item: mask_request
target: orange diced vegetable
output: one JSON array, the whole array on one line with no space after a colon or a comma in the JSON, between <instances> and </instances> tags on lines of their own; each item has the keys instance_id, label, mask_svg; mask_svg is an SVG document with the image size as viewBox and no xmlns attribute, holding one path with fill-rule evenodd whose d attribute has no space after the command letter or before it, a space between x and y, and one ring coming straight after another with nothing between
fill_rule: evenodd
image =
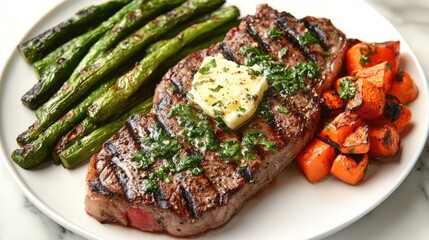
<instances>
[{"instance_id":1,"label":"orange diced vegetable","mask_svg":"<svg viewBox=\"0 0 429 240\"><path fill-rule=\"evenodd\" d=\"M365 124L356 128L345 140L341 145L340 150L342 153L347 154L363 154L368 152L369 150L370 143L369 142L369 129L368 125Z\"/></svg>"},{"instance_id":2,"label":"orange diced vegetable","mask_svg":"<svg viewBox=\"0 0 429 240\"><path fill-rule=\"evenodd\" d=\"M401 103L405 104L410 102L417 98L418 94L418 89L412 77L405 71L400 71L392 81L392 86L389 92L389 94L393 95L399 99Z\"/></svg>"},{"instance_id":3,"label":"orange diced vegetable","mask_svg":"<svg viewBox=\"0 0 429 240\"><path fill-rule=\"evenodd\" d=\"M355 111L361 118L365 120L378 118L382 116L384 110L385 104L385 100L386 96L383 90L379 88L371 82L363 79L358 79L355 83L356 89L356 93L354 98L349 100L346 108L350 110Z\"/></svg>"},{"instance_id":4,"label":"orange diced vegetable","mask_svg":"<svg viewBox=\"0 0 429 240\"><path fill-rule=\"evenodd\" d=\"M331 89L322 93L322 107L327 110L330 114L335 115L337 115L344 110L347 103L344 99L341 99L338 93L335 89Z\"/></svg>"},{"instance_id":5,"label":"orange diced vegetable","mask_svg":"<svg viewBox=\"0 0 429 240\"><path fill-rule=\"evenodd\" d=\"M359 69L356 72L355 77L358 78L366 80L371 82L378 87L384 89L385 94L386 93L390 90L392 84L392 80L394 75L392 69L389 62L385 61L385 62L380 63L370 67Z\"/></svg>"},{"instance_id":6,"label":"orange diced vegetable","mask_svg":"<svg viewBox=\"0 0 429 240\"><path fill-rule=\"evenodd\" d=\"M363 68L370 67L388 60L394 74L398 73L400 50L400 41L387 41L389 42L375 43L368 43L364 42L358 43L354 45L347 51L346 56L346 65L349 75L354 75L355 71Z\"/></svg>"},{"instance_id":7,"label":"orange diced vegetable","mask_svg":"<svg viewBox=\"0 0 429 240\"><path fill-rule=\"evenodd\" d=\"M362 119L355 113L350 111L346 111L341 113L325 126L322 130L319 135L321 139L326 141L334 145L339 148L346 138L348 136L352 133L355 128L363 124Z\"/></svg>"},{"instance_id":8,"label":"orange diced vegetable","mask_svg":"<svg viewBox=\"0 0 429 240\"><path fill-rule=\"evenodd\" d=\"M301 170L309 181L313 183L320 181L326 177L329 173L334 159L336 154L334 147L324 142L317 138L314 138L312 142L299 154L297 158L297 162Z\"/></svg>"},{"instance_id":9,"label":"orange diced vegetable","mask_svg":"<svg viewBox=\"0 0 429 240\"><path fill-rule=\"evenodd\" d=\"M355 185L362 181L366 173L368 165L368 154L349 155L339 154L335 159L332 166L330 173L339 179L349 184Z\"/></svg>"},{"instance_id":10,"label":"orange diced vegetable","mask_svg":"<svg viewBox=\"0 0 429 240\"><path fill-rule=\"evenodd\" d=\"M409 123L412 117L412 113L410 109L404 105L396 101L395 101L390 97L388 97L386 103L385 111L384 116L394 124L399 132L402 132Z\"/></svg>"},{"instance_id":11,"label":"orange diced vegetable","mask_svg":"<svg viewBox=\"0 0 429 240\"><path fill-rule=\"evenodd\" d=\"M385 125L381 127L371 127L369 131L370 148L368 153L370 157L377 158L382 158L386 157L393 156L399 152L400 142L400 136L395 126L393 125Z\"/></svg>"}]
</instances>

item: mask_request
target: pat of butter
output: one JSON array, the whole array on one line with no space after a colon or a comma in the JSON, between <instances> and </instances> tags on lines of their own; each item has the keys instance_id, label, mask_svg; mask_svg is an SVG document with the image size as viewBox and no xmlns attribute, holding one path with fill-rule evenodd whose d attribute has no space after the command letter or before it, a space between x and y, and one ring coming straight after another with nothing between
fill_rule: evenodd
<instances>
[{"instance_id":1,"label":"pat of butter","mask_svg":"<svg viewBox=\"0 0 429 240\"><path fill-rule=\"evenodd\" d=\"M191 89L187 95L194 103L198 104L205 113L214 118L219 116L229 128L234 129L246 122L256 111L259 104L263 97L264 92L268 89L266 78L262 73L262 69L258 66L247 67L239 65L234 62L225 59L220 55L214 57L210 56L204 59L199 70L194 76Z\"/></svg>"}]
</instances>

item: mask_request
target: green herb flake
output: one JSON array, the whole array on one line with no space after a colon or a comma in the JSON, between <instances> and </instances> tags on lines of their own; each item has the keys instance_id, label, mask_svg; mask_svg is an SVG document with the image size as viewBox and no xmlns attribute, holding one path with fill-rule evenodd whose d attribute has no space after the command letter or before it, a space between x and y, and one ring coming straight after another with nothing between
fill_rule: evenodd
<instances>
[{"instance_id":1,"label":"green herb flake","mask_svg":"<svg viewBox=\"0 0 429 240\"><path fill-rule=\"evenodd\" d=\"M262 72L258 70L252 69L254 68L249 68L248 70L248 74L252 77L256 77L262 75Z\"/></svg>"},{"instance_id":2,"label":"green herb flake","mask_svg":"<svg viewBox=\"0 0 429 240\"><path fill-rule=\"evenodd\" d=\"M225 141L221 143L220 144L220 148L219 155L224 158L227 162L237 162L241 156L240 145L237 140L233 140L229 141Z\"/></svg>"},{"instance_id":3,"label":"green herb flake","mask_svg":"<svg viewBox=\"0 0 429 240\"><path fill-rule=\"evenodd\" d=\"M211 60L205 65L199 69L199 73L204 75L209 73L211 68L217 67L216 61L217 60L213 59Z\"/></svg>"},{"instance_id":4,"label":"green herb flake","mask_svg":"<svg viewBox=\"0 0 429 240\"><path fill-rule=\"evenodd\" d=\"M292 67L288 67L283 64L283 62L278 61L273 57L260 49L256 48L251 45L240 48L239 53L245 57L245 62L246 66L250 66L257 65L261 67L265 76L270 86L271 87L282 94L295 94L304 88L310 81L314 81L320 74L321 70L319 66L313 61L301 62Z\"/></svg>"},{"instance_id":5,"label":"green herb flake","mask_svg":"<svg viewBox=\"0 0 429 240\"><path fill-rule=\"evenodd\" d=\"M177 163L176 170L179 172L186 170L196 168L194 167L199 167L199 163L203 161L204 160L203 156L199 155L195 156L187 156L184 158L178 160Z\"/></svg>"},{"instance_id":6,"label":"green herb flake","mask_svg":"<svg viewBox=\"0 0 429 240\"><path fill-rule=\"evenodd\" d=\"M210 106L216 107L220 107L223 106L223 102L220 100L217 101Z\"/></svg>"},{"instance_id":7,"label":"green herb flake","mask_svg":"<svg viewBox=\"0 0 429 240\"><path fill-rule=\"evenodd\" d=\"M215 92L219 92L221 88L222 90L223 86L222 85L218 85L214 88L208 88L212 91Z\"/></svg>"},{"instance_id":8,"label":"green herb flake","mask_svg":"<svg viewBox=\"0 0 429 240\"><path fill-rule=\"evenodd\" d=\"M239 107L237 110L237 112L241 112L242 113L246 112L246 108L242 107Z\"/></svg>"},{"instance_id":9,"label":"green herb flake","mask_svg":"<svg viewBox=\"0 0 429 240\"><path fill-rule=\"evenodd\" d=\"M245 96L246 99L249 100L255 101L258 100L258 95L256 94L252 94L246 93Z\"/></svg>"},{"instance_id":10,"label":"green herb flake","mask_svg":"<svg viewBox=\"0 0 429 240\"><path fill-rule=\"evenodd\" d=\"M322 54L324 57L328 57L332 55L333 54L329 51L323 51Z\"/></svg>"},{"instance_id":11,"label":"green herb flake","mask_svg":"<svg viewBox=\"0 0 429 240\"><path fill-rule=\"evenodd\" d=\"M359 60L360 65L363 67L367 66L370 62L371 64L371 56L375 55L377 52L377 46L373 44L371 44L367 46L363 46L359 49L361 56Z\"/></svg>"},{"instance_id":12,"label":"green herb flake","mask_svg":"<svg viewBox=\"0 0 429 240\"><path fill-rule=\"evenodd\" d=\"M278 106L277 105L276 110L280 113L286 114L290 112L286 109L282 107Z\"/></svg>"},{"instance_id":13,"label":"green herb flake","mask_svg":"<svg viewBox=\"0 0 429 240\"><path fill-rule=\"evenodd\" d=\"M357 90L355 84L356 79L352 78L344 78L340 80L338 93L341 99L347 100L355 97Z\"/></svg>"},{"instance_id":14,"label":"green herb flake","mask_svg":"<svg viewBox=\"0 0 429 240\"><path fill-rule=\"evenodd\" d=\"M287 47L285 47L281 49L278 53L278 58L281 59L286 56L289 50L289 48Z\"/></svg>"},{"instance_id":15,"label":"green herb flake","mask_svg":"<svg viewBox=\"0 0 429 240\"><path fill-rule=\"evenodd\" d=\"M300 44L304 45L308 45L316 43L320 42L319 41L319 40L313 36L310 32L305 32L304 35L299 37L299 40Z\"/></svg>"},{"instance_id":16,"label":"green herb flake","mask_svg":"<svg viewBox=\"0 0 429 240\"><path fill-rule=\"evenodd\" d=\"M269 29L267 32L268 36L271 38L275 39L280 37L281 35L282 37L283 31L278 28L271 28L273 29Z\"/></svg>"}]
</instances>

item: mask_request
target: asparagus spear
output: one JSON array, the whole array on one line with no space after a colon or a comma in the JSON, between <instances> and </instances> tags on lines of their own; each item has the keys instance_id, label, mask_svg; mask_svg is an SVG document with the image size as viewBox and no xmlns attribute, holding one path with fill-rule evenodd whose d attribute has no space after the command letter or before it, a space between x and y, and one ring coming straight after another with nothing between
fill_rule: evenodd
<instances>
[{"instance_id":1,"label":"asparagus spear","mask_svg":"<svg viewBox=\"0 0 429 240\"><path fill-rule=\"evenodd\" d=\"M64 87L52 98L38 109L36 113L39 119L39 123L37 128L33 128L27 132L27 137L20 139L32 139L45 129L62 114L74 103L93 86L102 80L106 75L110 73L133 56L137 52L158 38L159 36L175 27L180 23L196 15L213 9L222 4L225 0L190 0L169 12L156 18L134 33L119 43L112 51L100 58L93 64L84 71L73 81L66 81Z\"/></svg>"},{"instance_id":2,"label":"asparagus spear","mask_svg":"<svg viewBox=\"0 0 429 240\"><path fill-rule=\"evenodd\" d=\"M72 127L72 125L82 120L86 115L87 107L97 98L115 83L115 77L101 85L95 90L77 106L71 110L60 119L53 124L41 134L40 133L34 142L25 145L20 149L16 149L11 156L14 161L20 166L26 169L33 167L40 164L49 158L49 154L52 148L61 136L69 131Z\"/></svg>"},{"instance_id":3,"label":"asparagus spear","mask_svg":"<svg viewBox=\"0 0 429 240\"><path fill-rule=\"evenodd\" d=\"M227 22L232 20L238 17L239 13L238 9L235 7L227 7L214 12L212 18L205 22L196 24L188 28L175 37L167 41L162 48L144 57L134 69L118 79L117 83L107 92L93 103L88 110L88 116L96 123L105 121L116 111L120 108L122 101L126 101L142 84L144 84L150 75L162 62L175 55L182 48L200 35L207 33Z\"/></svg>"},{"instance_id":4,"label":"asparagus spear","mask_svg":"<svg viewBox=\"0 0 429 240\"><path fill-rule=\"evenodd\" d=\"M102 54L112 47L138 27L162 12L184 2L186 0L153 0L144 2L140 0L140 4L132 9L113 27L109 30L92 46L76 68L74 68L75 62L80 60L79 56L85 52L77 49L69 50L63 53L59 60L47 68L43 73L40 81L33 86L21 99L23 103L31 109L36 109L45 102L59 89L66 79L70 76L72 82L82 71L96 60ZM69 72L72 72L71 77Z\"/></svg>"},{"instance_id":5,"label":"asparagus spear","mask_svg":"<svg viewBox=\"0 0 429 240\"><path fill-rule=\"evenodd\" d=\"M27 62L32 63L40 59L57 47L87 30L99 24L101 19L102 20L112 15L122 7L130 2L132 0L113 0L102 4L90 6L80 10L75 15L53 27L23 43L18 45L18 50Z\"/></svg>"},{"instance_id":6,"label":"asparagus spear","mask_svg":"<svg viewBox=\"0 0 429 240\"><path fill-rule=\"evenodd\" d=\"M136 106L119 118L110 123L98 128L89 134L78 141L76 141L69 147L60 153L59 155L62 165L66 168L70 169L74 167L89 157L93 154L101 149L103 143L108 139L116 132L121 128L130 116L139 113L147 113L151 110L152 106L152 96Z\"/></svg>"}]
</instances>

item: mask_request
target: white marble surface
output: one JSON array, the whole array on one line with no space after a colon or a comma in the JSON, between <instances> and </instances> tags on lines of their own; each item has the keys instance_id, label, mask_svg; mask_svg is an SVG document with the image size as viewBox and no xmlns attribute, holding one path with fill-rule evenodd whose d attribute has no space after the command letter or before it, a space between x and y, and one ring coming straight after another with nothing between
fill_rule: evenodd
<instances>
[{"instance_id":1,"label":"white marble surface","mask_svg":"<svg viewBox=\"0 0 429 240\"><path fill-rule=\"evenodd\" d=\"M344 229L328 238L332 240L349 239L429 239L429 145L427 144L418 162L410 174L395 192L376 208L361 219ZM0 161L0 240L25 239L39 239L43 240L56 239L73 240L82 238L58 225L43 214L27 200ZM424 69L427 77L429 73L429 49L426 45L429 38L429 0L369 0L368 2L390 21L398 29L414 50ZM41 17L61 0L42 0L38 1L16 0L9 1L3 0L0 3L0 67L2 68L11 52L22 36L32 25L35 21Z\"/></svg>"}]
</instances>

